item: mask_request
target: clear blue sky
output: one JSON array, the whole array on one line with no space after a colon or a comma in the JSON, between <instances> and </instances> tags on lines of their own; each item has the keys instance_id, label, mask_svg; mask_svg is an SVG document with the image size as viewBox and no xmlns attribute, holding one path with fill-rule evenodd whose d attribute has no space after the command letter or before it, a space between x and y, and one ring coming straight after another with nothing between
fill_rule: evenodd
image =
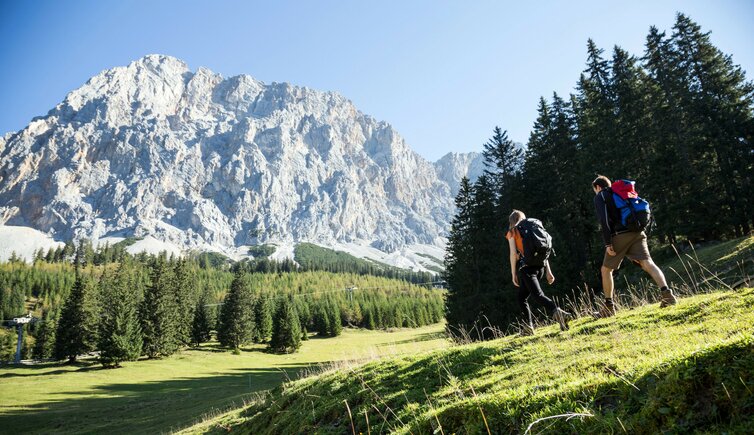
<instances>
[{"instance_id":1,"label":"clear blue sky","mask_svg":"<svg viewBox=\"0 0 754 435\"><path fill-rule=\"evenodd\" d=\"M590 37L609 54L614 44L640 56L650 24L669 31L678 11L686 13L712 35L712 41L745 69L750 80L754 75L754 1L541 1L537 2L396 0L362 1L328 0L272 1L14 1L0 0L0 134L21 129L35 116L46 114L71 91L102 70L124 64L150 53L169 54L185 60L193 70L203 65L226 76L246 73L268 83L285 81L322 90L336 90L352 100L361 111L391 123L417 152L432 161L451 151L479 151L496 124L507 130L512 140L527 141L539 96L571 92L584 66L586 40Z\"/></svg>"}]
</instances>

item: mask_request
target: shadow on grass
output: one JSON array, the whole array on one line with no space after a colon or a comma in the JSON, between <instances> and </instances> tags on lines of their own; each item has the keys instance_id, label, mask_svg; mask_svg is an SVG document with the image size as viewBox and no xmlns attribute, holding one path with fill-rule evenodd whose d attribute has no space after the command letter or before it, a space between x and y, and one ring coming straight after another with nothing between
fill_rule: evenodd
<instances>
[{"instance_id":1,"label":"shadow on grass","mask_svg":"<svg viewBox=\"0 0 754 435\"><path fill-rule=\"evenodd\" d=\"M39 376L51 376L69 373L80 373L101 370L104 368L97 362L91 361L78 361L73 363L66 362L52 363L44 363L29 365L13 365L3 367L0 371L0 379L7 378L21 378ZM31 371L31 373L16 373L13 369L27 372ZM58 370L44 371L55 367L61 367Z\"/></svg>"},{"instance_id":2,"label":"shadow on grass","mask_svg":"<svg viewBox=\"0 0 754 435\"><path fill-rule=\"evenodd\" d=\"M398 341L383 343L379 344L380 347L387 346L397 345L401 344L422 342L435 340L440 339L447 338L447 335L443 332L426 332L418 335L412 338Z\"/></svg>"},{"instance_id":3,"label":"shadow on grass","mask_svg":"<svg viewBox=\"0 0 754 435\"><path fill-rule=\"evenodd\" d=\"M194 347L188 348L188 350L200 352L213 353L232 353L233 351L231 348L225 347L217 343L211 343L209 344L203 344L199 347ZM251 347L246 347L249 345L245 345L239 349L240 352L245 353L252 353L256 352L263 353L269 353L267 346L267 343L258 343Z\"/></svg>"},{"instance_id":4,"label":"shadow on grass","mask_svg":"<svg viewBox=\"0 0 754 435\"><path fill-rule=\"evenodd\" d=\"M44 402L38 403L0 406L0 427L4 433L160 433L179 429L199 422L204 414L241 406L259 392L276 387L286 380L295 378L300 371L312 367L304 364L292 364L283 368L257 369L236 369L226 374L199 378L179 378L159 381L129 382L110 383L96 386L75 393L49 391ZM117 376L117 369L107 372Z\"/></svg>"},{"instance_id":5,"label":"shadow on grass","mask_svg":"<svg viewBox=\"0 0 754 435\"><path fill-rule=\"evenodd\" d=\"M187 349L194 351L203 352L221 353L231 351L227 348L223 347L217 343L211 343L207 344L203 344L199 347L193 346Z\"/></svg>"},{"instance_id":6,"label":"shadow on grass","mask_svg":"<svg viewBox=\"0 0 754 435\"><path fill-rule=\"evenodd\" d=\"M462 385L483 375L488 370L491 360L502 365L513 347L501 347L491 342L489 345L468 349L428 359L424 358L414 361L386 360L360 367L356 372L328 374L301 388L289 391L274 390L266 400L255 404L243 411L240 415L248 420L241 426L230 428L245 433L351 433L351 424L355 425L355 433L388 433L393 431L396 414L380 419L380 409L389 409L401 414L407 406L416 406L427 402L428 398L447 388L450 382ZM416 418L428 424L418 430L409 429L411 433L432 433L437 430L431 426L430 419ZM446 429L445 433L482 433L462 424L451 432ZM372 413L367 420L363 416L364 409L375 409L377 414ZM349 419L345 402L359 418ZM367 422L372 422L371 430L366 427ZM441 418L444 429L446 421ZM493 433L512 433L510 431ZM478 412L475 406L472 412Z\"/></svg>"}]
</instances>

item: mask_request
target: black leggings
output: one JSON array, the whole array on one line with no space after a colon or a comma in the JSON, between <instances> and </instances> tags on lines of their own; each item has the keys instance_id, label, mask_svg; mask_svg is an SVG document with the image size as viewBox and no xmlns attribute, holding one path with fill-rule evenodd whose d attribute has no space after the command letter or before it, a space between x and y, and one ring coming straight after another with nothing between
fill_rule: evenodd
<instances>
[{"instance_id":1,"label":"black leggings","mask_svg":"<svg viewBox=\"0 0 754 435\"><path fill-rule=\"evenodd\" d=\"M553 314L557 307L555 303L544 294L539 282L545 277L545 267L539 267L525 266L517 271L517 275L519 284L518 298L518 302L524 316L523 320L529 324L531 323L531 312L528 301L529 296L533 296L536 301L547 309L549 314Z\"/></svg>"}]
</instances>

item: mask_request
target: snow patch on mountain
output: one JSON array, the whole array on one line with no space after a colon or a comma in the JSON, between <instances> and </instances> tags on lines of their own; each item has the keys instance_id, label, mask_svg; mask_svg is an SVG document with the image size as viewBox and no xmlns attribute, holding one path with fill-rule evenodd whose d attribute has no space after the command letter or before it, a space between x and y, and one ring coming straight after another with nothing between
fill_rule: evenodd
<instances>
[{"instance_id":1,"label":"snow patch on mountain","mask_svg":"<svg viewBox=\"0 0 754 435\"><path fill-rule=\"evenodd\" d=\"M266 84L246 75L226 78L203 67L192 72L185 63L171 56L149 55L126 66L105 70L74 91L46 115L34 119L25 129L0 137L0 224L31 227L58 240L137 237L145 249L213 250L238 256L244 246L269 243L290 247L301 241L331 247L337 244L370 247L400 263L414 245L441 246L454 213L453 199L460 176L480 174L479 155L452 154L433 164L416 154L390 125L362 113L342 95L281 83ZM289 255L291 250L280 250L279 256Z\"/></svg>"},{"instance_id":2,"label":"snow patch on mountain","mask_svg":"<svg viewBox=\"0 0 754 435\"><path fill-rule=\"evenodd\" d=\"M39 249L42 249L46 254L49 249L56 249L65 245L64 243L55 241L48 235L32 228L0 225L0 261L7 261L14 254L21 259L28 262L33 261L34 256Z\"/></svg>"}]
</instances>

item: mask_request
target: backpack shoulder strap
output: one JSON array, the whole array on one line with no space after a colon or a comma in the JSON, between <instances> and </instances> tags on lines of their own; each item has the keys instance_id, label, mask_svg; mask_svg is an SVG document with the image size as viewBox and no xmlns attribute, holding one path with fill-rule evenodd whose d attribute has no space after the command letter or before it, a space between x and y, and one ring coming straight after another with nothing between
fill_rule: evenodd
<instances>
[{"instance_id":1,"label":"backpack shoulder strap","mask_svg":"<svg viewBox=\"0 0 754 435\"><path fill-rule=\"evenodd\" d=\"M522 236L519 230L519 225L525 221L521 221L520 223L515 226L510 230L513 237L514 246L516 250L516 251L519 255L519 258L523 258L523 252L522 252L518 249L518 245L516 241L517 236L522 242L523 244Z\"/></svg>"},{"instance_id":2,"label":"backpack shoulder strap","mask_svg":"<svg viewBox=\"0 0 754 435\"><path fill-rule=\"evenodd\" d=\"M614 224L614 218L617 211L617 207L615 201L613 197L613 190L609 187L600 191L599 196L600 194L604 203L606 214L605 212L606 223L611 232Z\"/></svg>"}]
</instances>

